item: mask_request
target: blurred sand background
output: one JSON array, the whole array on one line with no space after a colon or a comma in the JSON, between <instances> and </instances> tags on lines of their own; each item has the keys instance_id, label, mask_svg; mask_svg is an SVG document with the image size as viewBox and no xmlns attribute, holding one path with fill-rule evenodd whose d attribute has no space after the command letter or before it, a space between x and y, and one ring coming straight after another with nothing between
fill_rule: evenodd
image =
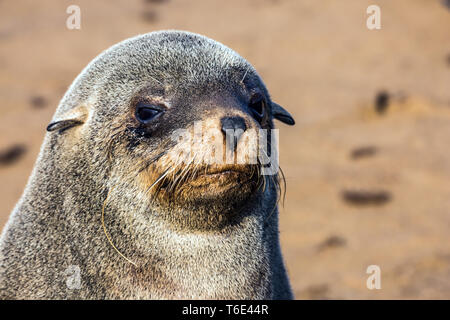
<instances>
[{"instance_id":1,"label":"blurred sand background","mask_svg":"<svg viewBox=\"0 0 450 320\"><path fill-rule=\"evenodd\" d=\"M217 40L234 49L254 65L265 81L274 100L288 109L298 122L294 128L280 124L280 158L287 182L286 201L280 212L282 246L296 299L357 299L450 298L450 10L439 0L359 0L323 1L311 0L185 1L181 0L85 1L3 1L0 6L0 228L5 224L9 214L22 192L35 160L47 125L60 99L77 74L100 52L119 41L135 35L162 29L183 29L203 34ZM366 9L371 3L381 6L381 30L368 30ZM66 9L71 3L81 7L81 30L68 30ZM373 263L381 268L381 290L368 290L366 268Z\"/></svg>"}]
</instances>

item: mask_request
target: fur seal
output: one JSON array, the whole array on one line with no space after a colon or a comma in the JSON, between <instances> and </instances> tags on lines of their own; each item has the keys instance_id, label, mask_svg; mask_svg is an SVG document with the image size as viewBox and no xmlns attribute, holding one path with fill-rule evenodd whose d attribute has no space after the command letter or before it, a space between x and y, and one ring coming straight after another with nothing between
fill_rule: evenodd
<instances>
[{"instance_id":1,"label":"fur seal","mask_svg":"<svg viewBox=\"0 0 450 320\"><path fill-rule=\"evenodd\" d=\"M62 99L50 124L36 163L23 194L12 213L0 239L0 297L6 299L293 299L279 244L277 200L277 176L263 177L257 175L259 164L204 165L190 162L181 165L172 161L167 154L179 145L169 138L177 129L192 128L197 121L217 130L240 129L243 137L251 128L273 128L273 118L292 125L295 121L282 107L271 101L267 89L253 67L233 50L204 36L182 31L160 31L134 37L113 46L94 59L74 81ZM209 147L204 143L198 145L197 156Z\"/></svg>"}]
</instances>

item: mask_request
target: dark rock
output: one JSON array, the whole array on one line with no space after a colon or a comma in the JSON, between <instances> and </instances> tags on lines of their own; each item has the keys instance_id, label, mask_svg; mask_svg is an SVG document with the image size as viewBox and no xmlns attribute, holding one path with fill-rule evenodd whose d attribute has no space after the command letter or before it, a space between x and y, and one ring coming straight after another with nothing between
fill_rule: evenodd
<instances>
[{"instance_id":1,"label":"dark rock","mask_svg":"<svg viewBox=\"0 0 450 320\"><path fill-rule=\"evenodd\" d=\"M390 201L392 197L390 193L386 191L367 191L347 190L342 191L342 199L349 204L359 206L381 205L385 204Z\"/></svg>"},{"instance_id":2,"label":"dark rock","mask_svg":"<svg viewBox=\"0 0 450 320\"><path fill-rule=\"evenodd\" d=\"M378 92L375 98L375 109L378 114L382 114L386 112L389 105L390 96L388 92L384 91L379 91L381 92Z\"/></svg>"},{"instance_id":3,"label":"dark rock","mask_svg":"<svg viewBox=\"0 0 450 320\"><path fill-rule=\"evenodd\" d=\"M358 147L352 150L350 155L352 159L356 160L361 158L370 157L374 156L377 152L377 148L374 146L365 146L361 147Z\"/></svg>"},{"instance_id":4,"label":"dark rock","mask_svg":"<svg viewBox=\"0 0 450 320\"><path fill-rule=\"evenodd\" d=\"M332 235L327 238L321 243L319 244L318 248L320 251L329 248L333 248L342 247L346 245L346 241L345 238L336 235Z\"/></svg>"},{"instance_id":5,"label":"dark rock","mask_svg":"<svg viewBox=\"0 0 450 320\"><path fill-rule=\"evenodd\" d=\"M30 100L30 104L35 108L36 108L40 109L46 107L48 104L48 102L46 98L42 96L33 96Z\"/></svg>"},{"instance_id":6,"label":"dark rock","mask_svg":"<svg viewBox=\"0 0 450 320\"><path fill-rule=\"evenodd\" d=\"M8 165L12 164L16 162L25 154L26 148L24 145L14 145L4 150L0 151L0 165Z\"/></svg>"}]
</instances>

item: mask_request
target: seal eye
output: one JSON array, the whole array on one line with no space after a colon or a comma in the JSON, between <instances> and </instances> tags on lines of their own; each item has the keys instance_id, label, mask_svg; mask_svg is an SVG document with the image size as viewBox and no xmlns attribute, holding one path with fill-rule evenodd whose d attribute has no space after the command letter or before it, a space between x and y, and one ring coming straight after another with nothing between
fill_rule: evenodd
<instances>
[{"instance_id":1,"label":"seal eye","mask_svg":"<svg viewBox=\"0 0 450 320\"><path fill-rule=\"evenodd\" d=\"M251 110L253 114L258 120L262 120L265 114L265 104L262 95L258 94L255 94L251 99L250 104L249 102L249 107Z\"/></svg>"},{"instance_id":2,"label":"seal eye","mask_svg":"<svg viewBox=\"0 0 450 320\"><path fill-rule=\"evenodd\" d=\"M139 103L136 108L135 115L137 120L141 122L142 123L146 124L152 120L162 112L159 108L154 105L145 103Z\"/></svg>"}]
</instances>

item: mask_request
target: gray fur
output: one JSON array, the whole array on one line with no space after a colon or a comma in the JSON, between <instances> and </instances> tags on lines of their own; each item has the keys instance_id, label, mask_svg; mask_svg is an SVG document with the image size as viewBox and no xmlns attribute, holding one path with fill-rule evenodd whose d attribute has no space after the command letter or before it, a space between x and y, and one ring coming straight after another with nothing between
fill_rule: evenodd
<instances>
[{"instance_id":1,"label":"gray fur","mask_svg":"<svg viewBox=\"0 0 450 320\"><path fill-rule=\"evenodd\" d=\"M238 299L293 299L281 254L278 232L278 210L272 211L277 202L276 185L269 181L268 187L244 201L237 217L226 219L222 223L209 222L209 217L226 216L226 199L220 199L207 205L197 204L185 208L181 206L165 207L149 201L136 179L139 161L155 154L172 130L186 126L201 117L212 105L225 112L240 112L252 126L258 126L244 110L249 88L257 87L270 99L263 83L251 65L232 50L208 38L187 32L163 31L139 36L124 41L105 51L90 63L75 80L59 104L50 126L29 181L2 234L0 242L0 297L4 299L171 299L175 298ZM164 97L174 108L173 114L150 138L125 131L133 124L129 118L131 102L136 95ZM81 285L79 289L68 287L66 270L70 266L79 266L81 273ZM110 191L105 211L105 223L117 249L137 265L127 262L109 243L102 227L102 206ZM273 122L269 118L266 125L271 128Z\"/></svg>"}]
</instances>

